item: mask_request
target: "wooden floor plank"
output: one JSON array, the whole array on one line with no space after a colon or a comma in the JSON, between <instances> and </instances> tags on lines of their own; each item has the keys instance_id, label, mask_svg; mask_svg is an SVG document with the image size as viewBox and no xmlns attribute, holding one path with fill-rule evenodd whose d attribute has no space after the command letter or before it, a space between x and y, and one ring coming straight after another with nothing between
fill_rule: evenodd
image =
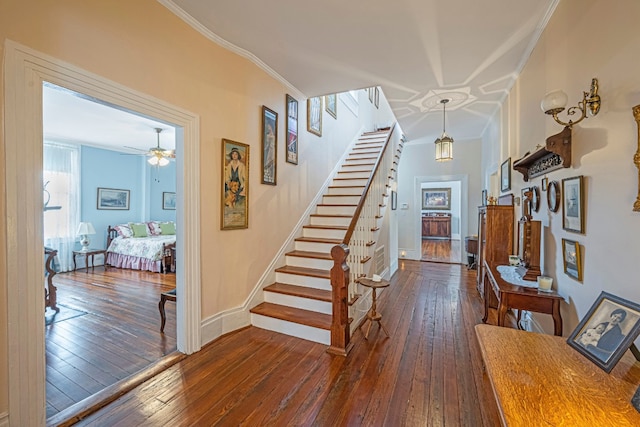
<instances>
[{"instance_id":1,"label":"wooden floor plank","mask_svg":"<svg viewBox=\"0 0 640 427\"><path fill-rule=\"evenodd\" d=\"M82 426L157 425L187 426L192 425L305 425L322 426L349 425L452 425L494 426L500 424L490 385L483 373L480 353L472 327L481 321L483 306L475 287L475 272L459 265L399 260L400 269L391 280L391 285L380 295L378 307L384 324L390 332L389 338L374 325L367 341L359 330L352 335L353 349L347 358L329 355L325 346L251 327L224 336L78 423Z\"/></svg>"}]
</instances>

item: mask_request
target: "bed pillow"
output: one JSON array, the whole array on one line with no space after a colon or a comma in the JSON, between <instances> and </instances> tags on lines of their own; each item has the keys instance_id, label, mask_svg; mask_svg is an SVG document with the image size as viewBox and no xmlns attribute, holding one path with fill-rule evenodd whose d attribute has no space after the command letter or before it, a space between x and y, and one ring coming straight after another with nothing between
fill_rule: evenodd
<instances>
[{"instance_id":1,"label":"bed pillow","mask_svg":"<svg viewBox=\"0 0 640 427\"><path fill-rule=\"evenodd\" d=\"M148 223L147 221L148 233L149 235L154 236L161 235L162 231L160 227L160 223L157 221L149 221Z\"/></svg>"},{"instance_id":2,"label":"bed pillow","mask_svg":"<svg viewBox=\"0 0 640 427\"><path fill-rule=\"evenodd\" d=\"M176 233L175 224L172 222L164 222L166 223L161 223L159 224L162 231L161 235L175 235Z\"/></svg>"},{"instance_id":3,"label":"bed pillow","mask_svg":"<svg viewBox=\"0 0 640 427\"><path fill-rule=\"evenodd\" d=\"M133 237L136 238L142 237L146 237L148 236L147 229L147 224L145 223L129 223L129 227L130 227L133 233Z\"/></svg>"},{"instance_id":4,"label":"bed pillow","mask_svg":"<svg viewBox=\"0 0 640 427\"><path fill-rule=\"evenodd\" d=\"M133 236L133 233L131 229L128 225L118 225L112 228L117 231L118 235L123 238L129 238Z\"/></svg>"}]
</instances>

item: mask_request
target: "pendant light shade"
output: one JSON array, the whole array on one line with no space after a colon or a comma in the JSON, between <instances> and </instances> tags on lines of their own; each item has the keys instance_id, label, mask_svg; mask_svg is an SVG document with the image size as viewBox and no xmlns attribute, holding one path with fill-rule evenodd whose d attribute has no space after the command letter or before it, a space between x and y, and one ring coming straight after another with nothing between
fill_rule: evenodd
<instances>
[{"instance_id":1,"label":"pendant light shade","mask_svg":"<svg viewBox=\"0 0 640 427\"><path fill-rule=\"evenodd\" d=\"M453 144L454 140L446 134L445 126L446 114L446 105L449 101L449 99L443 99L440 101L443 105L443 132L441 136L435 140L436 151L436 155L435 157L436 161L447 161L453 159Z\"/></svg>"}]
</instances>

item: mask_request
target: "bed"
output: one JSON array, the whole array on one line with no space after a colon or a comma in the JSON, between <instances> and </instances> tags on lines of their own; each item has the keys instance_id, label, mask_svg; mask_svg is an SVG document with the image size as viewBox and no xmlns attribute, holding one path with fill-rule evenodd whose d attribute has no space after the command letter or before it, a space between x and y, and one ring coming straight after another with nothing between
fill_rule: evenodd
<instances>
[{"instance_id":1,"label":"bed","mask_svg":"<svg viewBox=\"0 0 640 427\"><path fill-rule=\"evenodd\" d=\"M150 221L145 223L133 223L108 226L107 233L107 256L106 263L114 267L148 271L169 273L174 264L173 260L176 242L175 227L174 222L166 222Z\"/></svg>"}]
</instances>

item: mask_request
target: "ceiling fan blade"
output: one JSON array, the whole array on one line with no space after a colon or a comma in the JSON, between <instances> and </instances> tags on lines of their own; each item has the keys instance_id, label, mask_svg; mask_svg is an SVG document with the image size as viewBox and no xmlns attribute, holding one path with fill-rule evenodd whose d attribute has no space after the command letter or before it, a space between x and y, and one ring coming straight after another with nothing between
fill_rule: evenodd
<instances>
[{"instance_id":1,"label":"ceiling fan blade","mask_svg":"<svg viewBox=\"0 0 640 427\"><path fill-rule=\"evenodd\" d=\"M142 155L143 154L148 154L149 152L149 150L145 150L134 147L126 146L123 147L132 150L140 151Z\"/></svg>"}]
</instances>

